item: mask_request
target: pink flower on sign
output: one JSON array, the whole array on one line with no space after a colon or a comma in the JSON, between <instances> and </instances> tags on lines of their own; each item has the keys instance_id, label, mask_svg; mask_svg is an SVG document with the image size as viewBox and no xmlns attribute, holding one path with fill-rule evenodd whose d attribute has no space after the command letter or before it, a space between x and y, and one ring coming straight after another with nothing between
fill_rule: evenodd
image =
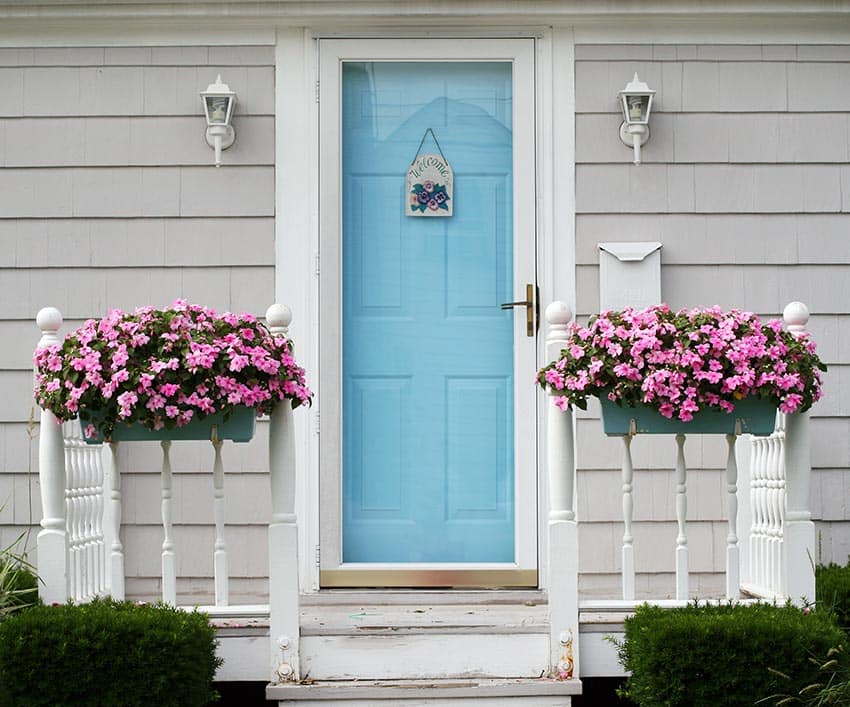
<instances>
[{"instance_id":1,"label":"pink flower on sign","mask_svg":"<svg viewBox=\"0 0 850 707\"><path fill-rule=\"evenodd\" d=\"M603 396L622 405L648 404L666 417L688 421L703 408L733 411L737 401L747 397L767 398L783 411L805 411L822 396L821 371L827 369L816 354L814 344L807 336L797 339L783 330L779 320L763 324L755 314L737 310L725 311L718 307L673 311L664 304L642 310L607 311L592 317L586 326L570 325L568 339L560 357L538 372L538 383L554 392L558 406L573 405L585 409L588 396Z\"/></svg>"}]
</instances>

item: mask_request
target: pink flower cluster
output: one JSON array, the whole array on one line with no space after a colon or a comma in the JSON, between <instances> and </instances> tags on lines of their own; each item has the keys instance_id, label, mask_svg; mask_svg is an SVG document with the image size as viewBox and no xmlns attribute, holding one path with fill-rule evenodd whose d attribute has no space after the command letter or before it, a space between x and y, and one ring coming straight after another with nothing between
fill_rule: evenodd
<instances>
[{"instance_id":1,"label":"pink flower cluster","mask_svg":"<svg viewBox=\"0 0 850 707\"><path fill-rule=\"evenodd\" d=\"M668 418L690 421L695 413L706 408L733 412L736 401L753 396L771 400L785 414L808 410L822 395L820 372L827 370L816 354L814 343L806 336L797 339L782 329L781 320L772 320L763 325L755 314L736 310L724 311L718 307L673 312L664 304L641 310L607 311L591 318L587 327L572 324L568 342L559 359L544 367L537 375L537 383L556 392L555 403L563 409L573 405L585 410L587 397L605 395L611 400L625 405L646 404Z\"/></svg>"},{"instance_id":2,"label":"pink flower cluster","mask_svg":"<svg viewBox=\"0 0 850 707\"><path fill-rule=\"evenodd\" d=\"M269 413L277 402L289 398L293 407L311 402L312 394L284 336L271 334L267 328L250 314L217 313L213 310L178 300L169 309L139 308L130 314L113 309L102 320L89 319L60 345L38 350L34 357L36 372L35 397L41 407L51 410L61 422L78 417L96 422L105 438L109 437L116 424L138 422L153 430L183 426L193 419L228 411L237 404L256 408L257 414ZM95 431L93 425L88 425L85 434Z\"/></svg>"}]
</instances>

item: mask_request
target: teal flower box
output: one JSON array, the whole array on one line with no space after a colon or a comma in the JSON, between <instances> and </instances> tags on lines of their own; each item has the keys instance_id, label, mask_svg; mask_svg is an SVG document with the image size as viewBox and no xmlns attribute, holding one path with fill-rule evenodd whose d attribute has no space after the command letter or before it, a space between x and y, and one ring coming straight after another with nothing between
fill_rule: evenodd
<instances>
[{"instance_id":1,"label":"teal flower box","mask_svg":"<svg viewBox=\"0 0 850 707\"><path fill-rule=\"evenodd\" d=\"M224 412L199 419L193 419L185 426L169 429L151 430L138 423L128 425L119 423L115 426L111 442L137 441L172 441L211 440L214 426L219 440L230 440L240 443L248 442L254 437L256 414L255 408L244 406L235 406L226 420ZM98 425L98 416L90 411L91 421L79 420L83 429L91 422L97 429ZM83 431L83 438L89 444L98 444L104 441L100 433L88 439Z\"/></svg>"},{"instance_id":2,"label":"teal flower box","mask_svg":"<svg viewBox=\"0 0 850 707\"><path fill-rule=\"evenodd\" d=\"M657 411L647 406L641 405L633 407L620 406L603 395L600 399L602 413L603 431L607 436L622 436L634 432L638 434L730 434L736 433L736 422L740 421L740 432L759 436L767 436L774 432L777 408L775 404L768 400L752 397L735 402L735 410L730 413L713 409L702 409L696 413L691 421L686 422L673 418L666 418Z\"/></svg>"}]
</instances>

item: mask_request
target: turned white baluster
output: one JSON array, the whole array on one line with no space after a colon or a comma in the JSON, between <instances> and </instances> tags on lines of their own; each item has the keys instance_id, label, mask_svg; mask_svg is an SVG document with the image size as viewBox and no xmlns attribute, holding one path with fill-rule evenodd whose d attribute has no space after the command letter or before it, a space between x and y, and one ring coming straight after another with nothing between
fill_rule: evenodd
<instances>
[{"instance_id":1,"label":"turned white baluster","mask_svg":"<svg viewBox=\"0 0 850 707\"><path fill-rule=\"evenodd\" d=\"M786 507L783 534L785 589L790 600L798 604L815 599L815 582L813 565L815 561L815 529L811 519L810 502L811 459L810 414L806 412L786 415L785 426L785 497ZM808 308L800 302L792 302L785 307L783 318L789 331L798 338L804 335L809 316Z\"/></svg>"},{"instance_id":2,"label":"turned white baluster","mask_svg":"<svg viewBox=\"0 0 850 707\"><path fill-rule=\"evenodd\" d=\"M295 511L295 482L296 478L295 445L292 407L287 399L275 405L269 421L269 461L272 515L268 531L271 677L273 682L288 681L297 683L300 679L300 637L297 521ZM274 304L266 311L266 318L271 334L285 335L292 320L291 310L283 304Z\"/></svg>"},{"instance_id":3,"label":"turned white baluster","mask_svg":"<svg viewBox=\"0 0 850 707\"><path fill-rule=\"evenodd\" d=\"M764 531L763 503L767 440L758 436L753 441L754 448L751 475L751 517L750 540L750 571L749 582L756 587L764 586L762 568L764 549L764 543L763 539Z\"/></svg>"},{"instance_id":4,"label":"turned white baluster","mask_svg":"<svg viewBox=\"0 0 850 707\"><path fill-rule=\"evenodd\" d=\"M786 489L786 452L785 423L786 417L785 413L778 412L776 428L774 435L777 440L779 451L777 460L775 501L777 521L774 533L773 553L775 570L771 578L772 582L771 586L776 588L776 594L783 596L788 596L784 575L783 567L784 523L787 498Z\"/></svg>"},{"instance_id":5,"label":"turned white baluster","mask_svg":"<svg viewBox=\"0 0 850 707\"><path fill-rule=\"evenodd\" d=\"M624 532L622 542L622 588L624 600L633 600L635 595L635 579L634 550L632 529L633 511L633 465L631 449L632 434L623 436L622 486L623 497L622 502L624 526Z\"/></svg>"},{"instance_id":6,"label":"turned white baluster","mask_svg":"<svg viewBox=\"0 0 850 707\"><path fill-rule=\"evenodd\" d=\"M726 561L726 598L733 599L738 597L740 588L740 568L739 545L737 530L737 521L738 509L737 492L738 470L735 449L737 438L737 434L727 434L726 438L728 449L726 470L727 492L727 505L728 527Z\"/></svg>"},{"instance_id":7,"label":"turned white baluster","mask_svg":"<svg viewBox=\"0 0 850 707\"><path fill-rule=\"evenodd\" d=\"M215 597L216 606L229 606L229 589L228 556L226 543L224 535L225 517L224 473L221 453L222 442L217 435L217 429L214 428L211 442L215 452L213 471L214 495L214 511L215 533L214 557Z\"/></svg>"},{"instance_id":8,"label":"turned white baluster","mask_svg":"<svg viewBox=\"0 0 850 707\"><path fill-rule=\"evenodd\" d=\"M578 636L578 538L576 516L574 508L575 468L573 414L571 409L561 410L551 402L546 407L546 428L547 466L549 489L548 540L550 647L550 673L554 675L568 635ZM546 308L545 315L548 326L546 341L548 360L556 360L567 341L572 312L564 302L553 302ZM573 674L579 676L579 655L574 645Z\"/></svg>"},{"instance_id":9,"label":"turned white baluster","mask_svg":"<svg viewBox=\"0 0 850 707\"><path fill-rule=\"evenodd\" d=\"M686 527L687 503L687 471L684 453L685 434L676 434L677 458L675 471L676 477L676 511L678 531L676 542L676 598L683 601L688 599L688 543Z\"/></svg>"},{"instance_id":10,"label":"turned white baluster","mask_svg":"<svg viewBox=\"0 0 850 707\"><path fill-rule=\"evenodd\" d=\"M47 604L55 602L64 603L69 596L68 557L65 500L65 460L62 429L52 412L42 409L40 416L39 449L39 476L42 511L41 529L37 537L38 569L40 578L39 595ZM36 321L42 334L37 347L41 349L60 343L57 333L62 324L62 315L56 308L49 307L39 310Z\"/></svg>"},{"instance_id":11,"label":"turned white baluster","mask_svg":"<svg viewBox=\"0 0 850 707\"><path fill-rule=\"evenodd\" d=\"M163 539L161 556L162 564L162 601L176 607L176 558L173 537L172 508L172 492L173 478L170 457L171 440L164 440L161 442L162 452L161 490L161 510L163 530Z\"/></svg>"},{"instance_id":12,"label":"turned white baluster","mask_svg":"<svg viewBox=\"0 0 850 707\"><path fill-rule=\"evenodd\" d=\"M104 467L104 485L109 491L108 515L105 519L106 527L104 535L109 559L108 570L109 594L114 598L120 600L125 599L124 558L124 551L120 536L120 532L122 520L122 497L120 468L118 462L118 442L113 442L104 443L103 463Z\"/></svg>"}]
</instances>

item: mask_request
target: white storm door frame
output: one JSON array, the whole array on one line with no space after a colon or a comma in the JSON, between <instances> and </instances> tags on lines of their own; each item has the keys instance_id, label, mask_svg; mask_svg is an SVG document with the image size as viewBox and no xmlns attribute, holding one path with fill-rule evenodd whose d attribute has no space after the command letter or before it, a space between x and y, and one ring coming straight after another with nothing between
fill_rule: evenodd
<instances>
[{"instance_id":1,"label":"white storm door frame","mask_svg":"<svg viewBox=\"0 0 850 707\"><path fill-rule=\"evenodd\" d=\"M319 366L322 392L321 411L322 430L319 455L321 573L409 570L476 570L533 572L536 578L538 566L538 482L536 390L532 380L536 365L537 337L527 337L524 307L514 309L515 474L515 563L399 565L342 563L342 241L342 210L337 197L341 191L341 114L342 64L347 61L507 61L513 64L514 245L514 300L525 300L527 283L536 283L536 239L535 40L531 38L509 39L369 39L322 39L319 43L320 100L319 105L319 240L322 266L319 287Z\"/></svg>"}]
</instances>

